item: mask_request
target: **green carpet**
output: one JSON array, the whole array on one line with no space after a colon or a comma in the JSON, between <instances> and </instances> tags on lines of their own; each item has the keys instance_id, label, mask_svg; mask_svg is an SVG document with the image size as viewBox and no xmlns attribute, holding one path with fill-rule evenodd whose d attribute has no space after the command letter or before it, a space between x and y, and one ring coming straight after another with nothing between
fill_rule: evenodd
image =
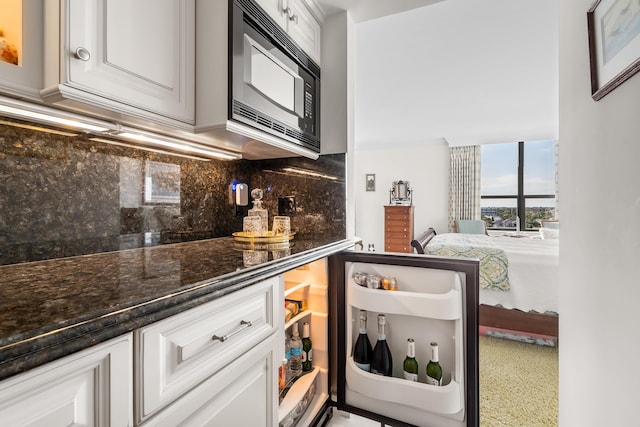
<instances>
[{"instance_id":1,"label":"green carpet","mask_svg":"<svg viewBox=\"0 0 640 427\"><path fill-rule=\"evenodd\" d=\"M558 349L485 336L480 336L479 358L480 372L480 427L553 427L558 425Z\"/></svg>"}]
</instances>

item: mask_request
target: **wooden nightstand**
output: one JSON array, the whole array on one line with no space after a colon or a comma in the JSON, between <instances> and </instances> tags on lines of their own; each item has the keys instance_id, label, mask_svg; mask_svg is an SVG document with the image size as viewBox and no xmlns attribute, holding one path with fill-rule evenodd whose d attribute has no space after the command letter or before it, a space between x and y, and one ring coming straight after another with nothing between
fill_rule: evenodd
<instances>
[{"instance_id":1,"label":"wooden nightstand","mask_svg":"<svg viewBox=\"0 0 640 427\"><path fill-rule=\"evenodd\" d=\"M384 250L387 252L397 252L412 253L413 249L410 243L414 235L413 230L414 206L384 206L385 212L385 245Z\"/></svg>"}]
</instances>

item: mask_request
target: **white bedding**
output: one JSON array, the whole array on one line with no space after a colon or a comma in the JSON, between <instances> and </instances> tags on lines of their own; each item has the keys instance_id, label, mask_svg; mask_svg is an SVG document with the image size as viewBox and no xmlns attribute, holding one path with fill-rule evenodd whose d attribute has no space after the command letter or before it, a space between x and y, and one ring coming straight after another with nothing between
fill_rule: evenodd
<instances>
[{"instance_id":1,"label":"white bedding","mask_svg":"<svg viewBox=\"0 0 640 427\"><path fill-rule=\"evenodd\" d=\"M524 237L511 237L512 235L503 233L490 236L478 235L463 235L455 233L445 234L435 236L425 249L425 253L450 256L449 252L455 254L474 253L461 250L460 241L470 240L470 245L485 246L494 247L502 250L506 256L508 265L506 272L508 276L507 285L500 287L507 290L497 289L497 286L480 286L480 303L490 305L500 305L506 308L516 308L525 312L533 310L542 313L550 311L558 314L559 250L560 239L540 239L538 234L531 234ZM489 263L483 263L481 258L480 268L489 269L483 273L490 276L491 268L496 266ZM502 271L504 275L504 265Z\"/></svg>"},{"instance_id":2,"label":"white bedding","mask_svg":"<svg viewBox=\"0 0 640 427\"><path fill-rule=\"evenodd\" d=\"M508 273L511 288L508 292L480 289L480 300L481 304L496 305L500 304L506 308L516 308L523 311L534 310L543 313L547 311L558 313L559 261L559 239L544 240L527 237L488 236L489 239L506 252L509 262Z\"/></svg>"}]
</instances>

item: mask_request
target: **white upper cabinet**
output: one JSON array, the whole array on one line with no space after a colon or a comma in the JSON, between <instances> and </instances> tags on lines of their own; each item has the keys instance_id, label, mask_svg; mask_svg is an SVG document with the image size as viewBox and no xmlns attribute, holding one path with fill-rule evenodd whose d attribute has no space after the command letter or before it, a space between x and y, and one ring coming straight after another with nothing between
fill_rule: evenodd
<instances>
[{"instance_id":1,"label":"white upper cabinet","mask_svg":"<svg viewBox=\"0 0 640 427\"><path fill-rule=\"evenodd\" d=\"M0 41L0 48L2 52L2 60L0 60L0 90L5 94L39 101L43 80L43 35L42 31L43 23L43 2L38 0L3 0L1 8L0 25L3 35Z\"/></svg>"},{"instance_id":2,"label":"white upper cabinet","mask_svg":"<svg viewBox=\"0 0 640 427\"><path fill-rule=\"evenodd\" d=\"M302 0L255 0L276 23L281 26L307 55L309 55L319 66L321 62L321 25L308 7L306 2Z\"/></svg>"},{"instance_id":3,"label":"white upper cabinet","mask_svg":"<svg viewBox=\"0 0 640 427\"><path fill-rule=\"evenodd\" d=\"M46 102L60 102L75 109L84 104L104 110L171 125L176 121L188 124L194 124L195 38L195 0L62 0L45 2L46 34L45 88L41 94Z\"/></svg>"}]
</instances>

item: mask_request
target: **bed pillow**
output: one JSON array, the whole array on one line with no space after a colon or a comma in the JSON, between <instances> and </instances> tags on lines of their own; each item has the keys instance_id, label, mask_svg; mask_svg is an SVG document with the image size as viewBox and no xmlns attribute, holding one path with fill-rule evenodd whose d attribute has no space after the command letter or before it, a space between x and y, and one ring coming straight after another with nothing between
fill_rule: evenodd
<instances>
[{"instance_id":1,"label":"bed pillow","mask_svg":"<svg viewBox=\"0 0 640 427\"><path fill-rule=\"evenodd\" d=\"M540 235L542 239L559 239L559 232L560 232L559 228L554 228L542 227L544 228L540 228Z\"/></svg>"}]
</instances>

